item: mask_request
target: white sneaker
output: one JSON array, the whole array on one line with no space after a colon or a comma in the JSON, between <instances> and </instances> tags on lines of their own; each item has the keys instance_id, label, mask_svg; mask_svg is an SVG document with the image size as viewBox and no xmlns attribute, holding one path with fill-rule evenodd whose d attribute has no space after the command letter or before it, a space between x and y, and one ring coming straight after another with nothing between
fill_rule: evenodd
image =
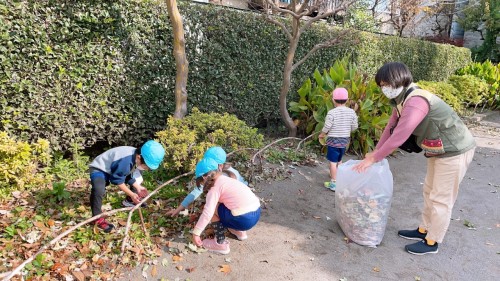
<instances>
[{"instance_id":1,"label":"white sneaker","mask_svg":"<svg viewBox=\"0 0 500 281\"><path fill-rule=\"evenodd\" d=\"M242 241L247 239L248 237L246 231L239 231L234 229L228 228L229 232L236 236L238 240Z\"/></svg>"}]
</instances>

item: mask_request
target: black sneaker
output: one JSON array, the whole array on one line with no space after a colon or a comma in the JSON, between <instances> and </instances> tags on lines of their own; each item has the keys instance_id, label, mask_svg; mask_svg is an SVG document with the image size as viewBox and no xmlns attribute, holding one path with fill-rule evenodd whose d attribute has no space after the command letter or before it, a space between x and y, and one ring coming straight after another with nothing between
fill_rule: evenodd
<instances>
[{"instance_id":1,"label":"black sneaker","mask_svg":"<svg viewBox=\"0 0 500 281\"><path fill-rule=\"evenodd\" d=\"M107 233L111 232L114 227L114 225L110 223L109 223L104 219L106 218L99 218L99 219L95 221L95 225L96 224L98 228L102 229L105 233Z\"/></svg>"},{"instance_id":2,"label":"black sneaker","mask_svg":"<svg viewBox=\"0 0 500 281\"><path fill-rule=\"evenodd\" d=\"M415 230L402 230L398 231L398 235L403 238L411 240L424 240L426 236L427 233L419 233L418 228Z\"/></svg>"},{"instance_id":3,"label":"black sneaker","mask_svg":"<svg viewBox=\"0 0 500 281\"><path fill-rule=\"evenodd\" d=\"M437 241L433 246L427 244L426 240L423 240L416 243L408 245L405 246L405 250L408 252L412 254L418 255L433 254L438 253L438 245Z\"/></svg>"}]
</instances>

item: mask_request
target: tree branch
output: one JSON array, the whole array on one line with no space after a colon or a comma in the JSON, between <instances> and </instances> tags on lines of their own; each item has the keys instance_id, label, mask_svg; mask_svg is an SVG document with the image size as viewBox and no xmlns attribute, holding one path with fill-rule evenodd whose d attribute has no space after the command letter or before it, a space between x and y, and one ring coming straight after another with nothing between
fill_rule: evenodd
<instances>
[{"instance_id":1,"label":"tree branch","mask_svg":"<svg viewBox=\"0 0 500 281\"><path fill-rule=\"evenodd\" d=\"M315 133L314 133L305 138L299 142L297 146L296 151L300 149L301 144L303 143L310 138L311 138L316 135L320 133L320 131Z\"/></svg>"},{"instance_id":2,"label":"tree branch","mask_svg":"<svg viewBox=\"0 0 500 281\"><path fill-rule=\"evenodd\" d=\"M303 63L312 55L317 51L321 49L327 48L332 46L343 40L345 36L347 33L353 31L351 30L344 30L336 37L321 43L316 44L306 55L292 66L292 71L293 71Z\"/></svg>"},{"instance_id":3,"label":"tree branch","mask_svg":"<svg viewBox=\"0 0 500 281\"><path fill-rule=\"evenodd\" d=\"M137 204L134 207L130 208L130 210L126 226L125 235L123 240L122 241L121 253L120 256L123 256L127 242L128 242L129 232L131 224L132 215L134 211L141 207L142 203L146 202L150 197L157 193L160 189L173 182L183 177L193 174L193 171L191 171L175 177L167 181L159 186L153 191L150 193Z\"/></svg>"},{"instance_id":4,"label":"tree branch","mask_svg":"<svg viewBox=\"0 0 500 281\"><path fill-rule=\"evenodd\" d=\"M291 34L285 25L277 20L273 18L271 18L271 16L267 14L263 13L263 15L264 19L274 24L278 25L282 29L286 36L288 40L292 40L292 36Z\"/></svg>"},{"instance_id":5,"label":"tree branch","mask_svg":"<svg viewBox=\"0 0 500 281\"><path fill-rule=\"evenodd\" d=\"M310 27L313 23L325 18L336 14L341 11L345 10L355 2L355 0L350 0L344 3L340 6L329 12L317 15L317 16L307 21L304 25L300 30L300 34L301 33Z\"/></svg>"},{"instance_id":6,"label":"tree branch","mask_svg":"<svg viewBox=\"0 0 500 281\"><path fill-rule=\"evenodd\" d=\"M33 255L18 266L5 277L2 281L6 281L9 280L16 275L19 274L22 269L29 263L34 260L34 258L44 251L49 248L49 246L53 245L66 236L78 228L102 217L107 216L123 211L131 210L133 207L122 208L113 210L106 212L100 214L88 219L73 226L62 233L48 243L43 246Z\"/></svg>"},{"instance_id":7,"label":"tree branch","mask_svg":"<svg viewBox=\"0 0 500 281\"><path fill-rule=\"evenodd\" d=\"M252 158L252 164L255 164L255 160L256 156L260 154L268 148L273 145L279 142L286 140L302 140L302 139L294 137L288 137L280 139L279 139L267 145L264 148L260 149L257 153L256 152Z\"/></svg>"},{"instance_id":8,"label":"tree branch","mask_svg":"<svg viewBox=\"0 0 500 281\"><path fill-rule=\"evenodd\" d=\"M273 1L274 0L266 0L266 2L270 5L272 10L287 14L288 14L295 18L298 18L298 16L294 11L286 9L281 8L276 5Z\"/></svg>"},{"instance_id":9,"label":"tree branch","mask_svg":"<svg viewBox=\"0 0 500 281\"><path fill-rule=\"evenodd\" d=\"M308 6L310 1L311 0L305 0L300 6L299 10L297 12L301 17L303 13ZM308 10L310 11L306 11L309 13L311 12L311 9Z\"/></svg>"}]
</instances>

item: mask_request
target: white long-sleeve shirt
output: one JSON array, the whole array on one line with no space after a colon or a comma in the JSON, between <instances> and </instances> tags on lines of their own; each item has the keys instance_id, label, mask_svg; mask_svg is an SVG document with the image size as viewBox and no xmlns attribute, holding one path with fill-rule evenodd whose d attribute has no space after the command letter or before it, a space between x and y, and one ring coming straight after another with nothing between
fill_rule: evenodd
<instances>
[{"instance_id":1,"label":"white long-sleeve shirt","mask_svg":"<svg viewBox=\"0 0 500 281\"><path fill-rule=\"evenodd\" d=\"M358 118L354 110L345 106L338 106L329 111L325 119L325 123L322 132L328 135L328 137L340 137L345 138L350 137L351 132L358 128Z\"/></svg>"}]
</instances>

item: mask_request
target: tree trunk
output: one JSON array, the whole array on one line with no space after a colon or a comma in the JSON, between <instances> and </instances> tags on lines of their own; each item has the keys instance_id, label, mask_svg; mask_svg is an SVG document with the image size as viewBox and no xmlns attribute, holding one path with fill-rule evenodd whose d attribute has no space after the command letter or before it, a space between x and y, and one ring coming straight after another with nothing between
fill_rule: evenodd
<instances>
[{"instance_id":1,"label":"tree trunk","mask_svg":"<svg viewBox=\"0 0 500 281\"><path fill-rule=\"evenodd\" d=\"M177 5L176 0L166 0L170 20L173 28L174 44L174 50L173 52L176 63L176 73L175 96L175 107L174 118L181 119L187 114L187 92L186 88L188 75L188 63L185 50L185 42L182 18L179 12Z\"/></svg>"},{"instance_id":2,"label":"tree trunk","mask_svg":"<svg viewBox=\"0 0 500 281\"><path fill-rule=\"evenodd\" d=\"M287 106L287 96L290 88L291 82L291 77L294 58L298 43L299 36L295 36L290 40L290 44L287 56L285 61L283 77L282 86L280 92L279 103L280 109L280 113L283 121L285 125L289 131L289 137L295 137L297 133L297 127L291 118L288 111Z\"/></svg>"}]
</instances>

